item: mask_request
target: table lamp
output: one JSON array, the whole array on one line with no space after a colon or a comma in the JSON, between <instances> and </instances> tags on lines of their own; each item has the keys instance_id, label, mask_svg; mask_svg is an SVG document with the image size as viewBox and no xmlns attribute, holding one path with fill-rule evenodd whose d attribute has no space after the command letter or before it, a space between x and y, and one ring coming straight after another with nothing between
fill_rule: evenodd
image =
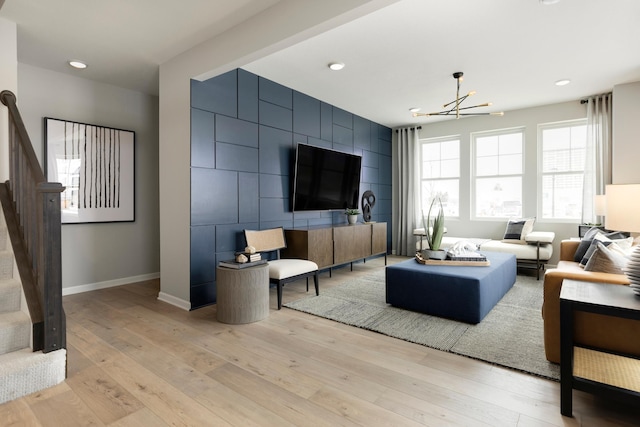
<instances>
[{"instance_id":1,"label":"table lamp","mask_svg":"<svg viewBox=\"0 0 640 427\"><path fill-rule=\"evenodd\" d=\"M606 195L595 195L594 198L594 211L595 215L599 217L603 217L606 216Z\"/></svg>"},{"instance_id":2,"label":"table lamp","mask_svg":"<svg viewBox=\"0 0 640 427\"><path fill-rule=\"evenodd\" d=\"M606 210L605 225L608 230L625 231L635 233L640 232L640 184L618 184L618 185L606 185ZM629 279L631 287L636 294L640 295L640 245L637 245L632 253L624 271Z\"/></svg>"}]
</instances>

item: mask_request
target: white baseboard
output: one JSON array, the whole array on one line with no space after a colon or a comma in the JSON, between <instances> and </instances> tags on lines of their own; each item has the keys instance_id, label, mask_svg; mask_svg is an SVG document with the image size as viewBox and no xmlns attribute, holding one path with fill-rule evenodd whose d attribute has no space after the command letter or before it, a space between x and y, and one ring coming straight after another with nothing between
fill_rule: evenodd
<instances>
[{"instance_id":1,"label":"white baseboard","mask_svg":"<svg viewBox=\"0 0 640 427\"><path fill-rule=\"evenodd\" d=\"M156 279L160 278L160 272L156 273L153 273L117 279L96 283L62 288L62 294L63 296L103 289L133 283Z\"/></svg>"},{"instance_id":2,"label":"white baseboard","mask_svg":"<svg viewBox=\"0 0 640 427\"><path fill-rule=\"evenodd\" d=\"M172 305L187 311L191 311L191 304L190 302L166 293L160 292L158 296L158 300Z\"/></svg>"}]
</instances>

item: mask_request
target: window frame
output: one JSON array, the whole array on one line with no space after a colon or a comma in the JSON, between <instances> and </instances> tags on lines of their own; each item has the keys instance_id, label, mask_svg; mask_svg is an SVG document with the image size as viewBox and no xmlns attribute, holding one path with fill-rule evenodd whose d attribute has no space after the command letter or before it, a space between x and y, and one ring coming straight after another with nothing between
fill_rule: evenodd
<instances>
[{"instance_id":1,"label":"window frame","mask_svg":"<svg viewBox=\"0 0 640 427\"><path fill-rule=\"evenodd\" d=\"M471 199L470 214L471 221L490 221L503 222L507 219L515 217L510 215L500 216L477 216L477 178L502 177L506 178L513 177L519 177L521 190L521 212L520 216L523 217L525 212L524 203L525 162L526 142L526 126L518 126L516 127L473 132L470 133L470 146L471 150L470 165L470 173L469 190ZM477 139L482 137L508 135L510 134L520 134L522 138L521 153L521 172L517 174L501 175L477 176Z\"/></svg>"},{"instance_id":2,"label":"window frame","mask_svg":"<svg viewBox=\"0 0 640 427\"><path fill-rule=\"evenodd\" d=\"M537 176L537 206L536 213L538 222L554 223L573 224L577 222L581 222L581 218L559 218L555 217L547 218L543 217L543 180L545 176L552 175L566 175L578 173L580 171L574 171L558 173L544 173L543 131L549 129L567 128L579 126L587 126L587 118L565 120L556 122L540 123L537 126L537 161L538 165ZM584 166L580 173L584 178ZM580 211L583 209L580 206Z\"/></svg>"}]
</instances>

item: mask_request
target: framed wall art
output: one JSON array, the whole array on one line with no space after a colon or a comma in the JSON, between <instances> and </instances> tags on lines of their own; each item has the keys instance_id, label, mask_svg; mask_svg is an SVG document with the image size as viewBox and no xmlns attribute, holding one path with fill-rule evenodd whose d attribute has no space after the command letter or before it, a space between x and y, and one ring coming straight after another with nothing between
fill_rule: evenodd
<instances>
[{"instance_id":1,"label":"framed wall art","mask_svg":"<svg viewBox=\"0 0 640 427\"><path fill-rule=\"evenodd\" d=\"M134 162L135 158L135 133L130 131L51 118L44 118L45 136L45 173L49 182L60 182L66 189L61 195L61 214L63 223L129 222L135 220L134 202L135 198Z\"/></svg>"}]
</instances>

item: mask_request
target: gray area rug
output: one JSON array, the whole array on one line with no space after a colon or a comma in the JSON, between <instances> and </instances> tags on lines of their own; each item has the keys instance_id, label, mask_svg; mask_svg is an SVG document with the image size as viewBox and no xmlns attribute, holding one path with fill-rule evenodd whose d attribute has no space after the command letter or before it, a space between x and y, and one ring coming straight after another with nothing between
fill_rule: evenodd
<instances>
[{"instance_id":1,"label":"gray area rug","mask_svg":"<svg viewBox=\"0 0 640 427\"><path fill-rule=\"evenodd\" d=\"M385 303L385 277L383 268L372 274L347 280L344 284L321 290L320 296L310 296L283 305L293 309L437 349L454 353L555 380L559 380L559 366L548 362L544 356L543 333L543 321L541 316L542 296L542 282L532 277L518 276L514 286L478 325L474 325L396 308Z\"/></svg>"}]
</instances>

